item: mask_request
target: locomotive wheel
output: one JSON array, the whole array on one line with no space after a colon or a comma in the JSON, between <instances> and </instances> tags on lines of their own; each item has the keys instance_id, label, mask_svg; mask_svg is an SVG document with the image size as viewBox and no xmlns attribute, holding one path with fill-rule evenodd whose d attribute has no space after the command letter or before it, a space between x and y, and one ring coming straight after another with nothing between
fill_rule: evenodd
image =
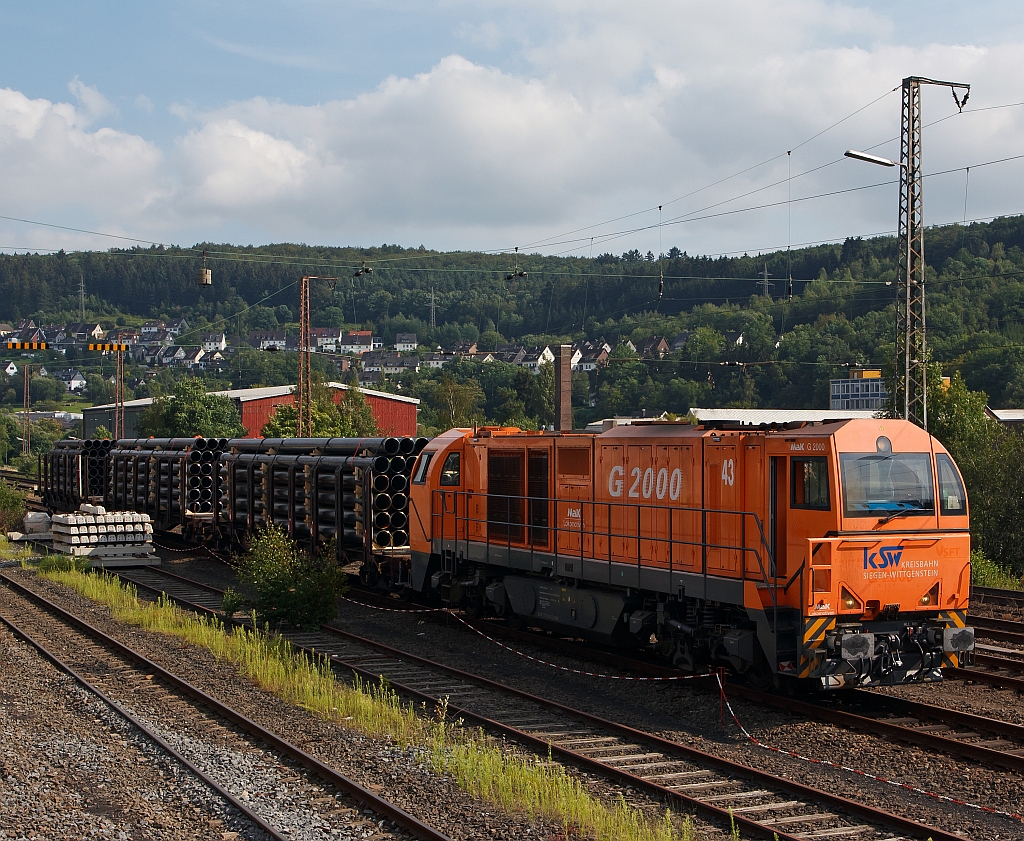
<instances>
[{"instance_id":1,"label":"locomotive wheel","mask_svg":"<svg viewBox=\"0 0 1024 841\"><path fill-rule=\"evenodd\" d=\"M760 664L748 670L744 676L751 687L756 690L762 692L772 692L777 688L775 680L775 676L765 665Z\"/></svg>"},{"instance_id":2,"label":"locomotive wheel","mask_svg":"<svg viewBox=\"0 0 1024 841\"><path fill-rule=\"evenodd\" d=\"M478 597L473 596L466 600L461 606L467 617L473 620L479 619L483 612L483 601Z\"/></svg>"}]
</instances>

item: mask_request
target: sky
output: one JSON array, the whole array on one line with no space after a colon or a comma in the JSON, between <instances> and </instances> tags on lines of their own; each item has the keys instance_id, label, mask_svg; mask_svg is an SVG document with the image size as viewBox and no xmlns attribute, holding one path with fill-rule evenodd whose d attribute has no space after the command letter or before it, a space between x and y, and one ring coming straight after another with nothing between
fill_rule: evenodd
<instances>
[{"instance_id":1,"label":"sky","mask_svg":"<svg viewBox=\"0 0 1024 841\"><path fill-rule=\"evenodd\" d=\"M845 159L848 147L899 157L900 79L911 74L972 84L962 115L945 87L923 89L925 223L934 225L1024 212L1024 159L989 163L1024 154L1024 4L1004 2L823 2L819 0L690 0L511 2L315 2L14 2L0 0L0 218L0 251L100 249L152 242L189 246L195 243L373 245L590 255L679 248L693 254L750 253L894 231L897 218L897 171Z\"/></svg>"}]
</instances>

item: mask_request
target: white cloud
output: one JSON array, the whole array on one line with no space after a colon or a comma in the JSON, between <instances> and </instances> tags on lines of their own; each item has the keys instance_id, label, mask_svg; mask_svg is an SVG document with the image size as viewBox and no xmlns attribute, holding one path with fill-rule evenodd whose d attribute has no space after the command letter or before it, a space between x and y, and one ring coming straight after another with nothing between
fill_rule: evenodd
<instances>
[{"instance_id":1,"label":"white cloud","mask_svg":"<svg viewBox=\"0 0 1024 841\"><path fill-rule=\"evenodd\" d=\"M152 113L154 106L152 100L144 94L140 94L133 100L136 107L148 113Z\"/></svg>"},{"instance_id":2,"label":"white cloud","mask_svg":"<svg viewBox=\"0 0 1024 841\"><path fill-rule=\"evenodd\" d=\"M78 227L102 224L119 228L138 220L138 215L169 193L163 155L157 147L141 138L106 127L91 132L84 128L102 112L104 99L91 88L81 87L81 107L39 99L30 99L15 90L0 89L0 190L4 215L33 216Z\"/></svg>"},{"instance_id":3,"label":"white cloud","mask_svg":"<svg viewBox=\"0 0 1024 841\"><path fill-rule=\"evenodd\" d=\"M116 113L115 107L99 92L95 86L87 86L77 76L68 83L68 89L78 101L79 107L75 112L76 118L83 127L89 125L103 117Z\"/></svg>"},{"instance_id":4,"label":"white cloud","mask_svg":"<svg viewBox=\"0 0 1024 841\"><path fill-rule=\"evenodd\" d=\"M896 43L890 22L869 11L817 0L653 2L628 6L616 3L519 4L516 10L546 24L503 35L504 25L480 19L457 30L464 39L489 45L520 43L516 73L449 54L418 75L387 77L377 88L347 99L302 106L259 97L206 110L183 104L170 107L184 125L172 148L162 150L141 137L95 125L114 111L102 94L75 79L70 86L78 105L29 99L17 91L0 91L0 186L7 208L24 206L43 216L78 207L98 226L129 228L155 240L183 242L212 239L341 243L398 242L449 247L510 247L664 203L663 219L698 210L778 180L839 158L846 147L865 147L895 136L900 128L898 91L787 158L784 152L887 91L909 73L973 82L972 107L1021 100L1014 83L1024 46L935 44L912 48ZM926 130L925 163L930 171L1019 153L1024 107L957 117ZM791 213L793 242L885 230L895 224L895 191L885 188L796 205ZM790 217L785 207L674 226L664 232L660 244L713 253L786 244ZM1021 211L1014 189L1021 171L1010 165L971 172L970 215ZM794 197L884 180L886 173L845 161L793 182ZM963 206L963 179L949 176L927 181L926 222L958 218ZM658 231L645 231L595 246L601 250L658 249ZM947 90L927 89L924 119L932 121L955 111ZM784 185L717 207L712 213L786 198ZM679 202L667 202L781 153L774 162ZM656 211L579 234L585 236L658 222Z\"/></svg>"}]
</instances>

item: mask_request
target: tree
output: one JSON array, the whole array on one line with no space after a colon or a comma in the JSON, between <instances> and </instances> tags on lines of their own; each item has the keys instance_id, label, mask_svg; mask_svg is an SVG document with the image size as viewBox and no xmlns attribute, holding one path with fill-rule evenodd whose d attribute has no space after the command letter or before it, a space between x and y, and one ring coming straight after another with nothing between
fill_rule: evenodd
<instances>
[{"instance_id":1,"label":"tree","mask_svg":"<svg viewBox=\"0 0 1024 841\"><path fill-rule=\"evenodd\" d=\"M311 387L312 408L310 437L362 437L380 434L371 410L359 390L350 387L342 394L340 404L334 402L334 391L317 372L313 372ZM279 407L272 418L264 426L260 433L265 437L292 437L296 436L298 411L296 405L285 405Z\"/></svg>"},{"instance_id":2,"label":"tree","mask_svg":"<svg viewBox=\"0 0 1024 841\"><path fill-rule=\"evenodd\" d=\"M159 437L238 437L245 434L238 408L230 398L206 393L206 383L201 378L187 377L177 383L172 397L157 399L141 418L139 428L140 435Z\"/></svg>"},{"instance_id":3,"label":"tree","mask_svg":"<svg viewBox=\"0 0 1024 841\"><path fill-rule=\"evenodd\" d=\"M104 425L100 424L94 429L92 437L99 440L108 439L112 439L112 434Z\"/></svg>"},{"instance_id":4,"label":"tree","mask_svg":"<svg viewBox=\"0 0 1024 841\"><path fill-rule=\"evenodd\" d=\"M480 405L484 398L484 394L475 378L462 383L457 382L453 376L445 372L433 386L432 393L434 407L439 427L443 429L470 426L474 421L482 419Z\"/></svg>"},{"instance_id":5,"label":"tree","mask_svg":"<svg viewBox=\"0 0 1024 841\"><path fill-rule=\"evenodd\" d=\"M983 392L970 391L959 373L954 374L947 388L943 385L938 365L929 370L929 423L932 434L942 442L957 463L967 488L971 519L971 532L975 543L988 557L1019 575L1024 573L1024 436L1009 430L990 418L985 411L987 398Z\"/></svg>"},{"instance_id":6,"label":"tree","mask_svg":"<svg viewBox=\"0 0 1024 841\"><path fill-rule=\"evenodd\" d=\"M113 402L114 396L114 388L113 384L103 377L97 374L86 374L86 392L89 398L93 403L98 405Z\"/></svg>"},{"instance_id":7,"label":"tree","mask_svg":"<svg viewBox=\"0 0 1024 841\"><path fill-rule=\"evenodd\" d=\"M338 597L345 592L345 577L329 548L315 555L299 549L280 526L268 525L255 532L250 550L236 558L239 579L255 593L255 609L259 620L278 626L287 624L297 627L317 628L335 616Z\"/></svg>"},{"instance_id":8,"label":"tree","mask_svg":"<svg viewBox=\"0 0 1024 841\"><path fill-rule=\"evenodd\" d=\"M42 453L49 452L55 443L64 437L64 430L60 423L54 420L46 418L31 422L31 449L33 453Z\"/></svg>"},{"instance_id":9,"label":"tree","mask_svg":"<svg viewBox=\"0 0 1024 841\"><path fill-rule=\"evenodd\" d=\"M363 437L379 435L380 431L371 409L361 391L354 386L350 386L342 393L338 408L339 413L342 419L342 427L344 431L344 437Z\"/></svg>"}]
</instances>

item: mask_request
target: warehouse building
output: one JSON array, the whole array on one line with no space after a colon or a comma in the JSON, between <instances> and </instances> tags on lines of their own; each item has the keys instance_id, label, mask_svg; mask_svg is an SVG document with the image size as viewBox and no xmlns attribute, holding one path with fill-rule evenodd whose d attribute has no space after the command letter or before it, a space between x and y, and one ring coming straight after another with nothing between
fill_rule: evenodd
<instances>
[{"instance_id":1,"label":"warehouse building","mask_svg":"<svg viewBox=\"0 0 1024 841\"><path fill-rule=\"evenodd\" d=\"M278 386L211 392L232 399L239 408L246 433L244 437L260 437L260 431L281 405L294 405L293 385ZM360 389L382 434L402 436L416 436L419 399L369 389ZM114 404L105 404L84 409L84 437L89 438L100 424L112 431L114 424ZM140 419L153 402L153 398L125 401L125 437L136 437ZM335 401L339 402L342 394L349 386L331 381L328 385L335 390Z\"/></svg>"}]
</instances>

